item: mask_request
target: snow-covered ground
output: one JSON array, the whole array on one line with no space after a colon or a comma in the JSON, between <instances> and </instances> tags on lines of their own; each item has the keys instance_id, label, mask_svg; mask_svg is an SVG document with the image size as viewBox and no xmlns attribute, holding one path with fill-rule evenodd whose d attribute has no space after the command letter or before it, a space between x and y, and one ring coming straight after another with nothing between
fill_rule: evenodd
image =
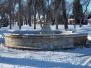
<instances>
[{"instance_id":1,"label":"snow-covered ground","mask_svg":"<svg viewBox=\"0 0 91 68\"><path fill-rule=\"evenodd\" d=\"M9 49L3 46L2 43L4 42L4 38L3 33L8 33L6 32L10 31L19 30L17 25L16 25L10 30L9 27L2 27L0 30L0 68L91 68L91 48L84 48L86 47L79 48L72 50L66 50L50 51L33 51L23 50ZM85 25L80 28L78 27L80 26L76 26L75 30L73 25L69 25L69 29L73 30L80 33L81 32L86 32L86 33L88 32L89 33L88 38L90 41L91 39L91 26L89 25ZM30 27L26 25L24 25L23 27L22 25L22 30L34 30L33 27L33 25ZM60 25L58 30L64 29L63 25ZM37 25L37 29L35 30L39 30L41 29L39 25ZM51 30L55 30L55 25L50 27L53 29Z\"/></svg>"}]
</instances>

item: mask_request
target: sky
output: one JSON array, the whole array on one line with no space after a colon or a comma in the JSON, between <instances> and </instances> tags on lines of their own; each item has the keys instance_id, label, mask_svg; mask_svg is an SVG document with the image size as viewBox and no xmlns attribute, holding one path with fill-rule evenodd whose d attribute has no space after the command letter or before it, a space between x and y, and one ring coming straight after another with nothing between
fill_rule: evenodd
<instances>
[{"instance_id":1,"label":"sky","mask_svg":"<svg viewBox=\"0 0 91 68\"><path fill-rule=\"evenodd\" d=\"M91 12L91 1L88 7L88 8Z\"/></svg>"},{"instance_id":2,"label":"sky","mask_svg":"<svg viewBox=\"0 0 91 68\"><path fill-rule=\"evenodd\" d=\"M91 13L91 1L88 7L88 9ZM73 2L75 0L65 0L69 2Z\"/></svg>"}]
</instances>

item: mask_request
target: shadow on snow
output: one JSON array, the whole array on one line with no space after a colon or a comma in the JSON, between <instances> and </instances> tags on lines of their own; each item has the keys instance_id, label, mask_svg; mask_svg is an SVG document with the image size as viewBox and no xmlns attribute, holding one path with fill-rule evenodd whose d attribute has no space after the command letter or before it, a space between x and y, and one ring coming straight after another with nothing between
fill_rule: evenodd
<instances>
[{"instance_id":1,"label":"shadow on snow","mask_svg":"<svg viewBox=\"0 0 91 68\"><path fill-rule=\"evenodd\" d=\"M91 68L89 66L85 66L77 65L73 65L69 63L65 63L57 62L51 62L39 60L34 59L30 59L20 58L15 58L1 57L0 55L0 63L8 64L17 65L23 66L27 66L40 67L57 67L68 68L66 67L70 68L68 67L73 68L73 67L76 68Z\"/></svg>"}]
</instances>

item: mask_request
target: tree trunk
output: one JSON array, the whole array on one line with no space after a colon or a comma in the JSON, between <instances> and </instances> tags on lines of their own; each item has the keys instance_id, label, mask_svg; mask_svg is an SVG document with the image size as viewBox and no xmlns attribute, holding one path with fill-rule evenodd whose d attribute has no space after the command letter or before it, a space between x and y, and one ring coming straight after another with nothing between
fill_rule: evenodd
<instances>
[{"instance_id":1,"label":"tree trunk","mask_svg":"<svg viewBox=\"0 0 91 68\"><path fill-rule=\"evenodd\" d=\"M36 0L35 0L34 9L34 29L36 29Z\"/></svg>"},{"instance_id":2,"label":"tree trunk","mask_svg":"<svg viewBox=\"0 0 91 68\"><path fill-rule=\"evenodd\" d=\"M28 18L29 16L28 21L30 27L31 25L31 4L29 2L28 7L28 11L29 13Z\"/></svg>"},{"instance_id":3,"label":"tree trunk","mask_svg":"<svg viewBox=\"0 0 91 68\"><path fill-rule=\"evenodd\" d=\"M1 27L1 19L0 21L0 29Z\"/></svg>"},{"instance_id":4,"label":"tree trunk","mask_svg":"<svg viewBox=\"0 0 91 68\"><path fill-rule=\"evenodd\" d=\"M42 22L40 18L40 13L38 13L38 17L40 26L42 27Z\"/></svg>"},{"instance_id":5,"label":"tree trunk","mask_svg":"<svg viewBox=\"0 0 91 68\"><path fill-rule=\"evenodd\" d=\"M21 0L19 0L19 18L18 22L19 26L19 29L21 29Z\"/></svg>"},{"instance_id":6,"label":"tree trunk","mask_svg":"<svg viewBox=\"0 0 91 68\"><path fill-rule=\"evenodd\" d=\"M27 18L25 16L25 23L27 26Z\"/></svg>"},{"instance_id":7,"label":"tree trunk","mask_svg":"<svg viewBox=\"0 0 91 68\"><path fill-rule=\"evenodd\" d=\"M80 28L82 25L82 18L80 18Z\"/></svg>"},{"instance_id":8,"label":"tree trunk","mask_svg":"<svg viewBox=\"0 0 91 68\"><path fill-rule=\"evenodd\" d=\"M74 28L76 28L76 19L74 17Z\"/></svg>"},{"instance_id":9,"label":"tree trunk","mask_svg":"<svg viewBox=\"0 0 91 68\"><path fill-rule=\"evenodd\" d=\"M65 0L62 0L62 7L63 17L65 30L69 29L68 28L68 22L66 14L66 11Z\"/></svg>"},{"instance_id":10,"label":"tree trunk","mask_svg":"<svg viewBox=\"0 0 91 68\"><path fill-rule=\"evenodd\" d=\"M34 14L34 29L36 29L36 14Z\"/></svg>"},{"instance_id":11,"label":"tree trunk","mask_svg":"<svg viewBox=\"0 0 91 68\"><path fill-rule=\"evenodd\" d=\"M11 15L11 11L10 13L10 29L12 29L12 25L11 27L12 22Z\"/></svg>"},{"instance_id":12,"label":"tree trunk","mask_svg":"<svg viewBox=\"0 0 91 68\"><path fill-rule=\"evenodd\" d=\"M56 10L55 15L55 17L56 29L58 29L58 10Z\"/></svg>"}]
</instances>

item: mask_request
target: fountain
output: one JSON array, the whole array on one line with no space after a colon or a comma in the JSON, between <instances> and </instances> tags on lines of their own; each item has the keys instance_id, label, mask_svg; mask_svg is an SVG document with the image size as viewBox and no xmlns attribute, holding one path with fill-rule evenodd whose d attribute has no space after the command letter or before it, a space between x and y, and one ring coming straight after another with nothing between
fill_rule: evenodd
<instances>
[{"instance_id":1,"label":"fountain","mask_svg":"<svg viewBox=\"0 0 91 68\"><path fill-rule=\"evenodd\" d=\"M16 31L9 33L5 33L4 36L5 40L5 44L4 46L12 48L24 49L37 50L50 50L63 49L68 48L66 49L71 48L77 48L75 47L86 45L87 37L88 34L87 33L83 33L81 34L75 33L71 31L67 31L63 30L62 31L58 30L51 30L50 25L50 23L47 22L43 23L43 25L42 30L34 31Z\"/></svg>"}]
</instances>

